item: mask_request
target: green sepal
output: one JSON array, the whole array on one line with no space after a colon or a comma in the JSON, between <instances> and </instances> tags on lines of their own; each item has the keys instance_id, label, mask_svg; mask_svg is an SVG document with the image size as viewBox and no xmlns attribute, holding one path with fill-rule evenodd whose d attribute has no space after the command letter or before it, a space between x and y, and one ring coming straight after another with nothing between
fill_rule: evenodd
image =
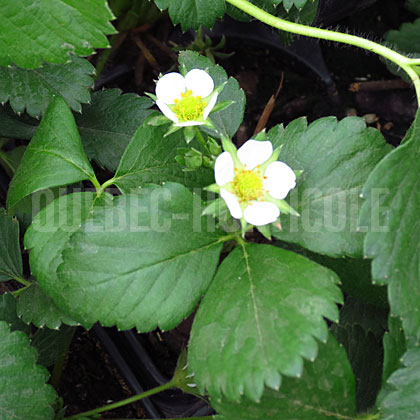
<instances>
[{"instance_id":1,"label":"green sepal","mask_svg":"<svg viewBox=\"0 0 420 420\"><path fill-rule=\"evenodd\" d=\"M217 92L219 94L220 94L224 87L228 82L227 79L226 81L216 87L211 95Z\"/></svg>"},{"instance_id":2,"label":"green sepal","mask_svg":"<svg viewBox=\"0 0 420 420\"><path fill-rule=\"evenodd\" d=\"M276 161L277 161L278 157L279 157L282 146L282 145L273 150L273 152L269 159L262 164L260 169L262 173L264 173L268 166L272 163Z\"/></svg>"},{"instance_id":3,"label":"green sepal","mask_svg":"<svg viewBox=\"0 0 420 420\"><path fill-rule=\"evenodd\" d=\"M288 214L290 214L297 217L300 217L300 214L293 208L284 200L278 199L273 199L271 198L266 201L270 201L277 205L281 213Z\"/></svg>"},{"instance_id":4,"label":"green sepal","mask_svg":"<svg viewBox=\"0 0 420 420\"><path fill-rule=\"evenodd\" d=\"M194 139L195 135L195 131L193 127L191 126L186 126L188 127L184 127L184 135L186 143L188 144Z\"/></svg>"},{"instance_id":5,"label":"green sepal","mask_svg":"<svg viewBox=\"0 0 420 420\"><path fill-rule=\"evenodd\" d=\"M207 141L206 146L209 152L214 156L218 156L222 151L222 149L218 142L214 139L210 137L209 137Z\"/></svg>"},{"instance_id":6,"label":"green sepal","mask_svg":"<svg viewBox=\"0 0 420 420\"><path fill-rule=\"evenodd\" d=\"M213 184L212 184L204 188L204 190L214 192L219 194L220 192L220 186L215 183Z\"/></svg>"},{"instance_id":7,"label":"green sepal","mask_svg":"<svg viewBox=\"0 0 420 420\"><path fill-rule=\"evenodd\" d=\"M299 178L303 173L305 171L301 170L294 170L293 172L295 173L296 177L296 179L300 179Z\"/></svg>"},{"instance_id":8,"label":"green sepal","mask_svg":"<svg viewBox=\"0 0 420 420\"><path fill-rule=\"evenodd\" d=\"M171 125L169 129L164 135L164 137L166 137L170 135L183 128L183 127L172 125Z\"/></svg>"},{"instance_id":9,"label":"green sepal","mask_svg":"<svg viewBox=\"0 0 420 420\"><path fill-rule=\"evenodd\" d=\"M235 103L235 101L229 100L225 101L222 101L216 104L212 110L211 109L210 114L221 111L227 108Z\"/></svg>"},{"instance_id":10,"label":"green sepal","mask_svg":"<svg viewBox=\"0 0 420 420\"><path fill-rule=\"evenodd\" d=\"M157 100L157 96L153 94L148 92L144 92L144 94L151 98L155 103Z\"/></svg>"},{"instance_id":11,"label":"green sepal","mask_svg":"<svg viewBox=\"0 0 420 420\"><path fill-rule=\"evenodd\" d=\"M155 115L157 116L153 116L145 122L149 125L154 126L159 126L167 124L172 122L170 119L163 115Z\"/></svg>"},{"instance_id":12,"label":"green sepal","mask_svg":"<svg viewBox=\"0 0 420 420\"><path fill-rule=\"evenodd\" d=\"M234 164L235 168L243 168L243 166L237 155L237 149L236 147L231 140L231 139L224 135L221 136L221 137L223 148L226 151L231 154Z\"/></svg>"},{"instance_id":13,"label":"green sepal","mask_svg":"<svg viewBox=\"0 0 420 420\"><path fill-rule=\"evenodd\" d=\"M245 221L244 217L243 216L240 220L241 226L241 234L242 238L244 238L246 233L248 230L250 225Z\"/></svg>"},{"instance_id":14,"label":"green sepal","mask_svg":"<svg viewBox=\"0 0 420 420\"><path fill-rule=\"evenodd\" d=\"M266 224L267 225L257 226L256 227L257 229L266 239L270 240L272 239L271 234L271 230L270 225Z\"/></svg>"},{"instance_id":15,"label":"green sepal","mask_svg":"<svg viewBox=\"0 0 420 420\"><path fill-rule=\"evenodd\" d=\"M210 129L216 131L217 133L217 130L210 118L207 118L204 122L203 126L210 128Z\"/></svg>"},{"instance_id":16,"label":"green sepal","mask_svg":"<svg viewBox=\"0 0 420 420\"><path fill-rule=\"evenodd\" d=\"M200 168L203 164L203 156L201 152L194 148L191 148L184 156L185 164L186 168L194 170Z\"/></svg>"},{"instance_id":17,"label":"green sepal","mask_svg":"<svg viewBox=\"0 0 420 420\"><path fill-rule=\"evenodd\" d=\"M266 137L266 130L265 128L259 132L254 136L252 136L253 141L254 140L261 141L265 141Z\"/></svg>"},{"instance_id":18,"label":"green sepal","mask_svg":"<svg viewBox=\"0 0 420 420\"><path fill-rule=\"evenodd\" d=\"M211 216L218 219L226 219L226 215L230 215L230 213L226 204L226 203L223 198L217 198L209 203L204 209L202 212L202 215L206 215Z\"/></svg>"}]
</instances>

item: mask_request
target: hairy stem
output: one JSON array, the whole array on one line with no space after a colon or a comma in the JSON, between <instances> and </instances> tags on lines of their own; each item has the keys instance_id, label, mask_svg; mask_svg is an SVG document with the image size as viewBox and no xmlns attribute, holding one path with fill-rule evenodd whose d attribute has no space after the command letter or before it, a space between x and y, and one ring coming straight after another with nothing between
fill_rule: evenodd
<instances>
[{"instance_id":1,"label":"hairy stem","mask_svg":"<svg viewBox=\"0 0 420 420\"><path fill-rule=\"evenodd\" d=\"M225 0L234 6L268 25L284 31L306 36L352 45L377 54L395 63L405 71L413 82L416 92L418 102L420 106L420 83L419 76L412 67L419 64L419 59L413 59L404 56L385 46L357 36L333 31L304 25L284 20L268 13L246 0Z\"/></svg>"}]
</instances>

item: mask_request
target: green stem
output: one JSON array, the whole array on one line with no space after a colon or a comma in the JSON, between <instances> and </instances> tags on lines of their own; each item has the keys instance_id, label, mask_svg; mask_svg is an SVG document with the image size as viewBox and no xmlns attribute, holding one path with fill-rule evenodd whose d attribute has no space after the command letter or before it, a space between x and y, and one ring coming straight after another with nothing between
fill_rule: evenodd
<instances>
[{"instance_id":1,"label":"green stem","mask_svg":"<svg viewBox=\"0 0 420 420\"><path fill-rule=\"evenodd\" d=\"M16 298L24 291L29 287L31 286L29 285L31 284L27 285L15 291L11 292L12 295Z\"/></svg>"},{"instance_id":2,"label":"green stem","mask_svg":"<svg viewBox=\"0 0 420 420\"><path fill-rule=\"evenodd\" d=\"M94 177L90 178L90 180L94 186L98 195L100 196L102 193L102 189L100 184L95 175Z\"/></svg>"},{"instance_id":3,"label":"green stem","mask_svg":"<svg viewBox=\"0 0 420 420\"><path fill-rule=\"evenodd\" d=\"M200 143L203 147L206 152L208 153L207 146L206 148L206 143L202 134L200 130L197 126L194 126L196 136Z\"/></svg>"},{"instance_id":4,"label":"green stem","mask_svg":"<svg viewBox=\"0 0 420 420\"><path fill-rule=\"evenodd\" d=\"M76 419L80 417L87 417L117 408L126 405L130 404L137 401L151 396L175 386L172 380L167 383L152 389L140 394L135 395L121 401L110 404L88 411L74 415L69 417L65 417L65 420L72 420Z\"/></svg>"},{"instance_id":5,"label":"green stem","mask_svg":"<svg viewBox=\"0 0 420 420\"><path fill-rule=\"evenodd\" d=\"M281 30L305 36L328 40L351 45L356 46L377 54L395 63L403 69L408 74L412 81L416 91L417 99L420 105L420 83L419 76L411 66L419 64L419 59L413 59L404 56L389 48L374 42L357 36L309 26L287 21L272 15L259 8L246 0L225 0L229 3L241 10L263 22L271 26Z\"/></svg>"},{"instance_id":6,"label":"green stem","mask_svg":"<svg viewBox=\"0 0 420 420\"><path fill-rule=\"evenodd\" d=\"M113 185L116 179L115 177L114 177L110 179L105 182L101 185L101 189L104 190L108 187L112 185L112 183Z\"/></svg>"},{"instance_id":7,"label":"green stem","mask_svg":"<svg viewBox=\"0 0 420 420\"><path fill-rule=\"evenodd\" d=\"M33 284L29 281L21 277L15 277L14 280L15 280L21 284L27 287L28 287Z\"/></svg>"}]
</instances>

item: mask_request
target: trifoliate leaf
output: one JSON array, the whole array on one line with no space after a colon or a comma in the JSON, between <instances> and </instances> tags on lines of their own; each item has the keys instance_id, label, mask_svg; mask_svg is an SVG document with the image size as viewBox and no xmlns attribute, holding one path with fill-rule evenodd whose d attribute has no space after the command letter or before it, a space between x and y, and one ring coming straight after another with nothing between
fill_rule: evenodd
<instances>
[{"instance_id":1,"label":"trifoliate leaf","mask_svg":"<svg viewBox=\"0 0 420 420\"><path fill-rule=\"evenodd\" d=\"M56 200L44 208L34 217L33 222L25 234L24 242L26 248L30 250L30 265L32 273L35 275L42 290L47 296L51 296L52 292L60 285L56 273L58 266L63 262L61 254L68 241L74 232L80 229L82 223L88 218L95 207L111 200L110 194L103 194L99 199L94 192L84 192L65 195Z\"/></svg>"},{"instance_id":2,"label":"trifoliate leaf","mask_svg":"<svg viewBox=\"0 0 420 420\"><path fill-rule=\"evenodd\" d=\"M0 107L0 134L2 137L28 140L32 137L36 130L38 124L37 120L30 118L23 118L26 116L17 116L11 108L7 103L6 105Z\"/></svg>"},{"instance_id":3,"label":"trifoliate leaf","mask_svg":"<svg viewBox=\"0 0 420 420\"><path fill-rule=\"evenodd\" d=\"M0 209L0 281L5 281L16 278L22 278L22 262L21 251L19 241L19 222L11 216L7 215L4 209Z\"/></svg>"},{"instance_id":4,"label":"trifoliate leaf","mask_svg":"<svg viewBox=\"0 0 420 420\"><path fill-rule=\"evenodd\" d=\"M185 73L195 68L206 70L213 79L216 87L224 83L226 83L218 97L217 102L232 101L235 102L227 108L210 115L210 118L218 131L232 137L238 129L243 119L246 97L235 78L228 77L224 69L220 66L214 64L207 58L193 51L184 51L179 54L179 64L181 73Z\"/></svg>"},{"instance_id":5,"label":"trifoliate leaf","mask_svg":"<svg viewBox=\"0 0 420 420\"><path fill-rule=\"evenodd\" d=\"M387 290L385 286L376 284L372 282L371 269L371 261L366 259L346 258L334 258L312 252L295 244L278 241L276 246L293 251L310 259L330 269L336 273L340 279L341 283L341 288L349 295L381 308L389 308L387 296Z\"/></svg>"},{"instance_id":6,"label":"trifoliate leaf","mask_svg":"<svg viewBox=\"0 0 420 420\"><path fill-rule=\"evenodd\" d=\"M19 331L10 332L10 329L6 322L0 321L0 353L2 356L0 367L0 418L3 420L51 420L54 416L54 411L52 405L57 395L51 386L46 384L49 375L46 369L36 364L37 356L36 350L30 346L28 337L23 332Z\"/></svg>"},{"instance_id":7,"label":"trifoliate leaf","mask_svg":"<svg viewBox=\"0 0 420 420\"><path fill-rule=\"evenodd\" d=\"M56 362L58 357L68 350L69 345L73 337L75 327L72 327L63 325L58 329L53 330L46 328L41 328L35 333L31 341L31 345L36 348L38 355L38 363L46 367L52 366Z\"/></svg>"},{"instance_id":8,"label":"trifoliate leaf","mask_svg":"<svg viewBox=\"0 0 420 420\"><path fill-rule=\"evenodd\" d=\"M384 362L382 380L384 384L395 370L403 367L402 358L407 349L407 345L401 321L397 318L389 316L388 326L389 330L384 336L383 340L384 354Z\"/></svg>"},{"instance_id":9,"label":"trifoliate leaf","mask_svg":"<svg viewBox=\"0 0 420 420\"><path fill-rule=\"evenodd\" d=\"M225 4L224 0L155 0L156 5L162 10L168 8L170 17L174 25L181 24L181 27L184 32L191 28L194 29L198 29L202 25L209 28L213 26L216 19L224 17L225 8Z\"/></svg>"},{"instance_id":10,"label":"trifoliate leaf","mask_svg":"<svg viewBox=\"0 0 420 420\"><path fill-rule=\"evenodd\" d=\"M366 257L373 258L372 267L372 277L379 283L388 285L388 295L392 315L402 318L403 326L408 338L413 338L416 343L420 343L420 313L418 309L420 298L420 284L419 280L420 266L419 240L420 234L419 216L420 212L420 179L418 175L420 171L420 113L414 121L411 137L379 163L369 177L363 189L362 195L366 200L363 205L360 216L360 225L368 229L364 245L364 250Z\"/></svg>"},{"instance_id":11,"label":"trifoliate leaf","mask_svg":"<svg viewBox=\"0 0 420 420\"><path fill-rule=\"evenodd\" d=\"M407 351L403 357L402 362L404 366L393 373L387 381L387 385L379 395L377 404L380 409L380 420L418 420L420 413L420 378L419 374L420 368L420 347L416 347Z\"/></svg>"},{"instance_id":12,"label":"trifoliate leaf","mask_svg":"<svg viewBox=\"0 0 420 420\"><path fill-rule=\"evenodd\" d=\"M7 208L12 208L25 197L37 191L52 187L65 185L88 179L94 179L95 175L91 166L85 155L80 138L72 113L62 98L56 97L49 106L34 136L29 144L20 164L10 185L7 200Z\"/></svg>"},{"instance_id":13,"label":"trifoliate leaf","mask_svg":"<svg viewBox=\"0 0 420 420\"><path fill-rule=\"evenodd\" d=\"M420 1L418 0L406 0L404 5L406 9L407 9L413 13L414 13L420 16Z\"/></svg>"},{"instance_id":14,"label":"trifoliate leaf","mask_svg":"<svg viewBox=\"0 0 420 420\"><path fill-rule=\"evenodd\" d=\"M320 344L318 356L314 362L305 362L303 373L300 379L284 377L280 390L276 391L266 388L260 402L255 402L243 397L240 402L233 402L225 398L220 399L216 398L211 399L212 406L222 415L218 420L264 420L268 419L295 420L351 420L356 418L354 380L350 366L343 347L338 345L334 338L330 334L327 343Z\"/></svg>"},{"instance_id":15,"label":"trifoliate leaf","mask_svg":"<svg viewBox=\"0 0 420 420\"><path fill-rule=\"evenodd\" d=\"M80 202L83 195L64 196L52 203L37 215L25 238L26 247L32 248L30 255L31 267L37 278L41 288L63 309L84 325L98 321L105 325L116 325L123 330L135 326L142 331L152 330L157 326L163 329L172 328L192 311L210 283L217 265L221 248L221 232L215 230L213 219L201 217L201 200L181 185L168 183L161 187L151 186L143 188L140 195L111 196L105 193L96 203L90 201L91 208ZM72 222L64 220L66 214L84 214L84 218ZM58 276L49 276L52 267L56 268L62 258L63 262L58 268ZM53 234L41 232L52 228ZM60 228L54 220L63 221ZM73 230L73 234L61 230ZM51 262L51 251L55 257Z\"/></svg>"},{"instance_id":16,"label":"trifoliate leaf","mask_svg":"<svg viewBox=\"0 0 420 420\"><path fill-rule=\"evenodd\" d=\"M302 118L294 121L287 126L282 135L282 147L279 160L285 162L294 170L304 170L298 180L296 188L289 193L289 201L292 207L299 212L300 217L285 215L280 217L281 229L273 227L273 235L279 239L298 244L315 252L332 256L351 256L360 257L362 253L364 234L357 230L359 213L361 202L360 194L367 177L376 165L386 154L390 148L385 142L380 132L372 128L367 128L363 118L349 117L339 122L333 117L326 117L318 120L307 126L306 120Z\"/></svg>"},{"instance_id":17,"label":"trifoliate leaf","mask_svg":"<svg viewBox=\"0 0 420 420\"><path fill-rule=\"evenodd\" d=\"M18 316L16 310L16 300L11 293L5 293L0 296L0 321L5 321L11 327L11 331L18 330L22 331L28 334L30 331L30 327L21 320Z\"/></svg>"},{"instance_id":18,"label":"trifoliate leaf","mask_svg":"<svg viewBox=\"0 0 420 420\"><path fill-rule=\"evenodd\" d=\"M89 102L90 98L90 94L88 89L92 86L94 80L90 77L94 72L94 67L86 60L73 56L70 62L62 65L54 64L46 64L42 67L38 69L26 69L15 66L4 68L0 67L0 102L10 101L11 106L15 112L21 113L26 110L30 116L36 117L44 113L51 100L56 96L61 96L74 111L82 111L81 103Z\"/></svg>"},{"instance_id":19,"label":"trifoliate leaf","mask_svg":"<svg viewBox=\"0 0 420 420\"><path fill-rule=\"evenodd\" d=\"M189 347L189 365L195 375L194 379L201 390L206 389L214 399L223 394L230 400L237 400L243 394L254 400L260 399L265 385L273 389L280 389L283 376L301 377L303 368L303 359L315 360L318 350L317 340L326 341L328 333L324 317L338 322L338 311L336 303L342 302L342 296L337 284L339 280L333 272L297 254L271 246L254 244L236 248L222 263L197 312L192 329Z\"/></svg>"},{"instance_id":20,"label":"trifoliate leaf","mask_svg":"<svg viewBox=\"0 0 420 420\"><path fill-rule=\"evenodd\" d=\"M362 301L351 298L347 298L345 303L340 312L340 323L332 325L332 332L340 343L344 345L356 380L356 404L358 412L365 412L373 406L376 400L377 394L381 386L381 380L383 361L383 356L382 337L384 333L384 328L383 323L386 327L386 312L382 309L376 308Z\"/></svg>"},{"instance_id":21,"label":"trifoliate leaf","mask_svg":"<svg viewBox=\"0 0 420 420\"><path fill-rule=\"evenodd\" d=\"M114 18L105 1L97 0L41 0L37 1L29 0L0 0L0 17L2 23L0 33L0 66L6 66L13 64L26 68L37 68L41 66L43 61L52 63L63 64L69 60L69 51L80 56L86 56L91 54L94 48L107 48L109 44L105 35L115 33L115 29L108 21Z\"/></svg>"},{"instance_id":22,"label":"trifoliate leaf","mask_svg":"<svg viewBox=\"0 0 420 420\"><path fill-rule=\"evenodd\" d=\"M420 38L419 34L420 28L420 18L411 23L403 23L401 27L397 30L392 30L388 32L385 37L386 42L393 45L393 47L403 52L408 53L415 53L419 54L420 50Z\"/></svg>"},{"instance_id":23,"label":"trifoliate leaf","mask_svg":"<svg viewBox=\"0 0 420 420\"><path fill-rule=\"evenodd\" d=\"M19 296L17 303L17 313L22 320L28 324L31 323L38 327L43 327L45 326L52 329L58 329L62 323L69 325L78 325L78 323L56 306L52 299L46 295L39 287L37 283L34 283Z\"/></svg>"},{"instance_id":24,"label":"trifoliate leaf","mask_svg":"<svg viewBox=\"0 0 420 420\"><path fill-rule=\"evenodd\" d=\"M188 187L204 187L214 182L214 173L212 169L206 168L200 168L193 171L185 172L175 158L178 152L178 148L185 146L185 139L182 131L178 131L168 136L164 137L168 127L164 126L155 127L147 125L143 125L136 132L126 150L116 171L114 184L125 194L134 193L147 183L158 183L164 181L169 181L178 182Z\"/></svg>"},{"instance_id":25,"label":"trifoliate leaf","mask_svg":"<svg viewBox=\"0 0 420 420\"><path fill-rule=\"evenodd\" d=\"M134 94L127 94L121 95L120 89L111 89L103 91L99 91L92 94L91 105L84 105L82 113L74 115L81 136L84 148L88 157L114 173L126 148L137 129L153 111L150 108L153 102L148 98L144 97L140 97Z\"/></svg>"}]
</instances>

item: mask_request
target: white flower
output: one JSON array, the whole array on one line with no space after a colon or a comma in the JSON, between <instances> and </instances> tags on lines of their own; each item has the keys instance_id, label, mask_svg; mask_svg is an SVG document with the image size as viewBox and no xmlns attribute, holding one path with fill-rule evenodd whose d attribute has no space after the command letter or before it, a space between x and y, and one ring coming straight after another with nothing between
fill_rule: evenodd
<instances>
[{"instance_id":1,"label":"white flower","mask_svg":"<svg viewBox=\"0 0 420 420\"><path fill-rule=\"evenodd\" d=\"M173 121L175 126L182 126L204 125L217 100L218 94L214 87L214 82L212 78L206 71L198 69L193 69L187 73L185 77L179 73L173 72L167 74L161 77L157 82L155 91L157 99L156 103L159 108L166 117Z\"/></svg>"},{"instance_id":2,"label":"white flower","mask_svg":"<svg viewBox=\"0 0 420 420\"><path fill-rule=\"evenodd\" d=\"M217 157L215 164L215 177L216 183L220 188L220 194L227 204L232 217L243 220L251 225L260 226L275 222L281 213L279 207L287 208L287 204L281 202L296 185L296 176L293 170L286 164L276 160L279 152L273 153L272 143L268 141L258 141L250 139L237 151L236 156L231 156L236 151L232 143L229 151L225 151Z\"/></svg>"}]
</instances>

